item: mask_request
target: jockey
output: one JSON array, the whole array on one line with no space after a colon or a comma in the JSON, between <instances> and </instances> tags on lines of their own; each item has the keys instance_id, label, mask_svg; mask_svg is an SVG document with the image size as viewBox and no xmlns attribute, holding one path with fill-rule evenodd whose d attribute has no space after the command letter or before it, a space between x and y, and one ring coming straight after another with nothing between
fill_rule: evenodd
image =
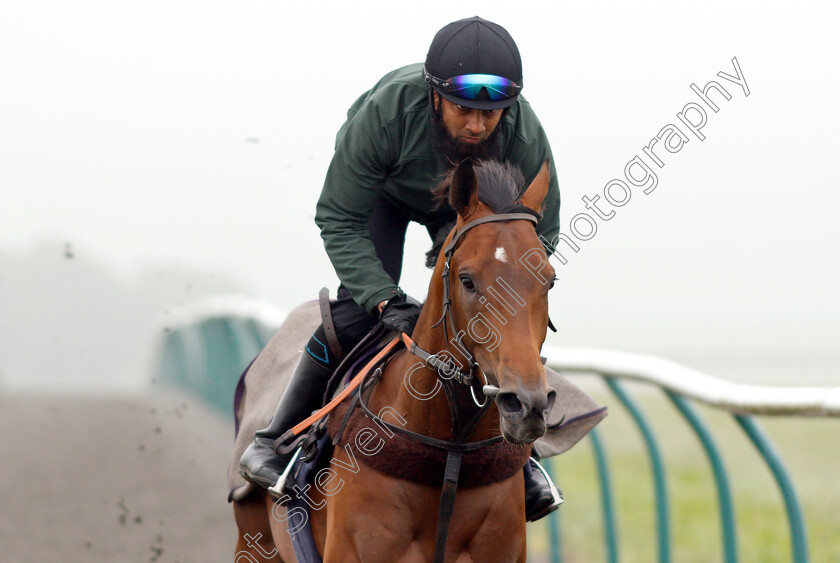
<instances>
[{"instance_id":1,"label":"jockey","mask_svg":"<svg viewBox=\"0 0 840 563\"><path fill-rule=\"evenodd\" d=\"M528 183L535 178L546 158L550 158L550 183L537 233L550 242L559 234L559 189L550 148L542 127L528 102L521 97L522 67L518 47L504 27L477 17L456 21L439 30L432 42L425 63L408 65L386 75L351 106L336 139L336 146L315 214L328 255L341 282L331 309L337 339L344 351L350 351L380 319L389 328L411 334L421 307L399 289L405 234L410 220L424 225L434 241L452 228L457 214L448 205L436 206L430 190L449 168L468 157L507 160L519 167ZM340 364L322 323L311 337L268 427L259 431L240 460L240 473L251 482L266 489L276 485L292 456L276 454L272 442L319 407L331 373ZM526 518L531 522L557 509L563 497L533 458L525 467Z\"/></svg>"}]
</instances>

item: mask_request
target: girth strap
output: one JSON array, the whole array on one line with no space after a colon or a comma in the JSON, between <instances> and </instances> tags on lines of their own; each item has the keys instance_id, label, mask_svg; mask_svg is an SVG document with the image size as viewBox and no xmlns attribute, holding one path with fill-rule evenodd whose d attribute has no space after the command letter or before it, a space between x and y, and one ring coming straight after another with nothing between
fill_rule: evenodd
<instances>
[{"instance_id":1,"label":"girth strap","mask_svg":"<svg viewBox=\"0 0 840 563\"><path fill-rule=\"evenodd\" d=\"M462 453L459 451L450 450L447 456L440 502L436 536L435 552L434 559L435 563L444 563L446 547L451 518L453 511L459 477L462 458Z\"/></svg>"}]
</instances>

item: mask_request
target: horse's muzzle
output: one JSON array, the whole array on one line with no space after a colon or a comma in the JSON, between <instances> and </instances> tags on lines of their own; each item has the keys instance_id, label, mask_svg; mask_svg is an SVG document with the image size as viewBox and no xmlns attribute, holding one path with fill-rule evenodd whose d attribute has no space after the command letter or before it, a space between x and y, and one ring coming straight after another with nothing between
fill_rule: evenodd
<instances>
[{"instance_id":1,"label":"horse's muzzle","mask_svg":"<svg viewBox=\"0 0 840 563\"><path fill-rule=\"evenodd\" d=\"M546 422L553 407L556 396L555 390L551 389L547 393L543 391L520 389L518 390L502 390L496 397L495 401L501 416L500 421L502 435L508 441L514 443L530 443L541 437L546 431Z\"/></svg>"}]
</instances>

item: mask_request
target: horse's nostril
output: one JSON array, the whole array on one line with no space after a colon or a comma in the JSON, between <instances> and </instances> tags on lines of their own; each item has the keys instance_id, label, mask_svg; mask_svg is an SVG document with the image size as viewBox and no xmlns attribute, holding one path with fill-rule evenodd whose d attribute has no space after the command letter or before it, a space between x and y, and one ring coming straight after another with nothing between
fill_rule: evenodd
<instances>
[{"instance_id":1,"label":"horse's nostril","mask_svg":"<svg viewBox=\"0 0 840 563\"><path fill-rule=\"evenodd\" d=\"M513 393L500 393L496 398L497 405L502 415L507 418L513 416L523 417L525 413L525 408L517 396Z\"/></svg>"},{"instance_id":2,"label":"horse's nostril","mask_svg":"<svg viewBox=\"0 0 840 563\"><path fill-rule=\"evenodd\" d=\"M547 402L546 406L543 410L543 413L546 419L547 419L554 405L556 398L556 391L552 388L547 395Z\"/></svg>"}]
</instances>

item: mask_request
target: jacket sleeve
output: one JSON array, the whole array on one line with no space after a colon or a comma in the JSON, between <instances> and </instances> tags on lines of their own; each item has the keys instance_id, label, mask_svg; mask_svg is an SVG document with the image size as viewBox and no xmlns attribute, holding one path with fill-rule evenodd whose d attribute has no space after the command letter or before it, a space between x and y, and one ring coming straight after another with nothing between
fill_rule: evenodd
<instances>
[{"instance_id":1,"label":"jacket sleeve","mask_svg":"<svg viewBox=\"0 0 840 563\"><path fill-rule=\"evenodd\" d=\"M546 140L547 158L550 158L549 168L550 176L548 192L544 200L543 207L543 216L537 226L537 233L541 236L543 240L552 243L559 234L560 226L560 220L559 216L560 208L560 202L559 185L553 156ZM544 246L548 255L553 253L554 249L551 245L544 242Z\"/></svg>"},{"instance_id":2,"label":"jacket sleeve","mask_svg":"<svg viewBox=\"0 0 840 563\"><path fill-rule=\"evenodd\" d=\"M326 251L338 277L358 304L373 314L378 303L393 296L399 290L391 277L386 273L369 237L367 226L374 204L382 192L385 179L391 166L396 160L396 151L385 122L373 98L367 98L355 114L351 113L338 135L335 150L316 209L315 222L319 226Z\"/></svg>"},{"instance_id":3,"label":"jacket sleeve","mask_svg":"<svg viewBox=\"0 0 840 563\"><path fill-rule=\"evenodd\" d=\"M526 179L526 185L530 184L540 171L544 162L548 157L550 178L548 191L543 203L542 217L537 226L537 232L547 243L552 243L558 235L560 230L560 196L558 179L553 155L545 132L529 104L523 104L520 126L527 132L514 145L512 156L518 163ZM553 253L554 249L544 242L545 249L548 254Z\"/></svg>"}]
</instances>

